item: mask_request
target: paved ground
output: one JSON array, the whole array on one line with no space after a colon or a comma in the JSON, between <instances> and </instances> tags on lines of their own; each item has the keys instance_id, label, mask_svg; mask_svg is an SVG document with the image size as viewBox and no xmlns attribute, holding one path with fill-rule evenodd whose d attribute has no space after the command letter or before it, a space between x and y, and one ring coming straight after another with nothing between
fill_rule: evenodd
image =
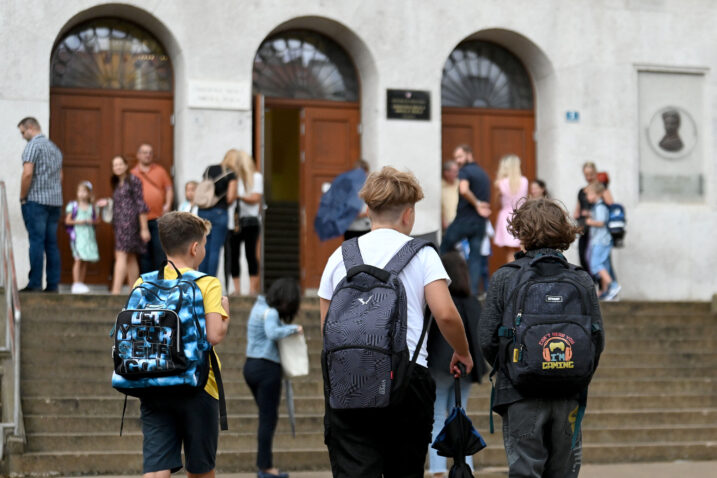
<instances>
[{"instance_id":1,"label":"paved ground","mask_svg":"<svg viewBox=\"0 0 717 478\"><path fill-rule=\"evenodd\" d=\"M584 465L580 474L580 478L676 478L717 476L717 461L697 462L687 462L682 461L669 463L650 463L607 465ZM291 473L291 478L331 478L331 472L317 472L299 472ZM218 474L217 477L228 478L256 478L256 473L241 473L239 474ZM490 477L508 476L504 474L491 474ZM482 473L476 476L488 476L488 474ZM103 477L107 478L128 478L126 477Z\"/></svg>"}]
</instances>

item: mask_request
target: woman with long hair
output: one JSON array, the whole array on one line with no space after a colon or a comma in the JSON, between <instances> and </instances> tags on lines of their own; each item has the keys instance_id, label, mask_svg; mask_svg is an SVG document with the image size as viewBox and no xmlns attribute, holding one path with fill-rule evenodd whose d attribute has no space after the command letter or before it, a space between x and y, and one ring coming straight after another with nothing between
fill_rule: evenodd
<instances>
[{"instance_id":1,"label":"woman with long hair","mask_svg":"<svg viewBox=\"0 0 717 478\"><path fill-rule=\"evenodd\" d=\"M148 208L144 201L141 181L129 172L127 159L120 155L116 155L112 160L112 170L111 185L113 190L112 217L115 247L115 259L112 283L111 293L115 295L120 294L122 287L125 282L131 287L139 276L138 256L146 251L146 244L150 239L147 218ZM97 205L105 208L109 202L105 199L98 201Z\"/></svg>"},{"instance_id":2,"label":"woman with long hair","mask_svg":"<svg viewBox=\"0 0 717 478\"><path fill-rule=\"evenodd\" d=\"M573 216L582 230L581 234L578 240L578 248L580 264L585 270L589 270L588 250L589 246L589 226L585 223L586 219L590 217L591 204L587 198L587 189L590 184L599 180L597 168L594 162L585 162L582 169L586 184L578 191L577 198L577 202ZM613 202L612 195L607 188L607 184L603 183L606 187L602 198L606 205L610 206Z\"/></svg>"},{"instance_id":3,"label":"woman with long hair","mask_svg":"<svg viewBox=\"0 0 717 478\"><path fill-rule=\"evenodd\" d=\"M499 168L495 184L500 196L501 208L498 213L495 230L494 242L496 246L506 248L506 262L513 262L515 253L520 249L520 242L508 230L508 221L520 200L526 198L528 194L529 180L521 173L521 160L516 154L510 154L502 157L499 164Z\"/></svg>"},{"instance_id":4,"label":"woman with long hair","mask_svg":"<svg viewBox=\"0 0 717 478\"><path fill-rule=\"evenodd\" d=\"M220 198L212 207L198 208L197 215L201 218L209 220L212 225L211 232L207 237L205 258L199 266L199 270L209 275L216 276L219 262L220 251L224 245L228 229L228 206L236 199L237 185L236 155L238 151L232 148L225 155L220 164L208 166L204 173L204 178L214 181L214 196Z\"/></svg>"},{"instance_id":5,"label":"woman with long hair","mask_svg":"<svg viewBox=\"0 0 717 478\"><path fill-rule=\"evenodd\" d=\"M235 217L235 227L232 232L230 241L231 257L230 267L235 293L240 290L240 251L243 242L248 269L250 282L250 295L258 294L260 285L258 251L257 246L260 233L261 224L260 220L263 191L263 177L261 173L257 172L254 159L246 151L237 151L236 158L237 164L238 186L237 201Z\"/></svg>"}]
</instances>

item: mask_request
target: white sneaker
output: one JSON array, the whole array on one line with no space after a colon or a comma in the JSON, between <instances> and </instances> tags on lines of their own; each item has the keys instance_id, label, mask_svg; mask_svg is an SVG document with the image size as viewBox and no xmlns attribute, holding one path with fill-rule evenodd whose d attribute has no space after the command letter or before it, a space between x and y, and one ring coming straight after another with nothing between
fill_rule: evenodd
<instances>
[{"instance_id":1,"label":"white sneaker","mask_svg":"<svg viewBox=\"0 0 717 478\"><path fill-rule=\"evenodd\" d=\"M605 295L605 300L610 301L616 300L617 296L621 290L621 286L616 282L613 281L610 285L606 294Z\"/></svg>"},{"instance_id":2,"label":"white sneaker","mask_svg":"<svg viewBox=\"0 0 717 478\"><path fill-rule=\"evenodd\" d=\"M86 284L78 282L77 283L73 283L71 289L71 293L76 294L84 294L89 292L90 291L89 287Z\"/></svg>"}]
</instances>

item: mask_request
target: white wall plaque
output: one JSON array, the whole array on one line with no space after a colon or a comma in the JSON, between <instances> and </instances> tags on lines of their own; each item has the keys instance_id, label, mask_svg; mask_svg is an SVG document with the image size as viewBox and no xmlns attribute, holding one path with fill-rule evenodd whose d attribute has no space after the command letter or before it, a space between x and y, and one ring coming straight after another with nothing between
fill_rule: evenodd
<instances>
[{"instance_id":1,"label":"white wall plaque","mask_svg":"<svg viewBox=\"0 0 717 478\"><path fill-rule=\"evenodd\" d=\"M250 109L251 88L248 82L227 82L200 80L190 80L188 84L188 107L193 108L215 109L232 110L246 110Z\"/></svg>"}]
</instances>

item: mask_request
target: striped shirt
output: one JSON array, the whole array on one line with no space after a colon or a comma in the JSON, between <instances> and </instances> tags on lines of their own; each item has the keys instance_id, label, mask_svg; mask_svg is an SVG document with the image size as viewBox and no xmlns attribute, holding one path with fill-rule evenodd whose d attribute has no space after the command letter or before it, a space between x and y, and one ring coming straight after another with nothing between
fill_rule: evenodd
<instances>
[{"instance_id":1,"label":"striped shirt","mask_svg":"<svg viewBox=\"0 0 717 478\"><path fill-rule=\"evenodd\" d=\"M50 206L63 206L61 178L63 156L58 147L43 134L39 134L30 140L23 151L22 158L23 164L29 162L34 164L33 175L28 195L27 200Z\"/></svg>"}]
</instances>

